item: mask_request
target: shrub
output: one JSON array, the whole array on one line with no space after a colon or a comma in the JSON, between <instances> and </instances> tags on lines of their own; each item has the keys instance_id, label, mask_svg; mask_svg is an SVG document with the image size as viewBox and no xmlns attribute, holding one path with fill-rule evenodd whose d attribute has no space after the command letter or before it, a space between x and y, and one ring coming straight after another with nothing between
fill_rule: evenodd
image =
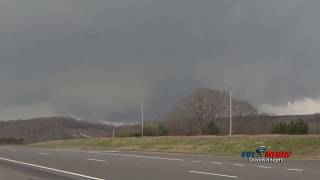
<instances>
[{"instance_id":1,"label":"shrub","mask_svg":"<svg viewBox=\"0 0 320 180\"><path fill-rule=\"evenodd\" d=\"M295 122L292 121L288 126L288 134L307 134L308 132L308 124L303 121L304 120L299 119L299 121Z\"/></svg>"},{"instance_id":2,"label":"shrub","mask_svg":"<svg viewBox=\"0 0 320 180\"><path fill-rule=\"evenodd\" d=\"M160 136L164 136L168 135L168 131L164 125L160 123L158 129L158 131Z\"/></svg>"},{"instance_id":3,"label":"shrub","mask_svg":"<svg viewBox=\"0 0 320 180\"><path fill-rule=\"evenodd\" d=\"M215 135L219 134L219 129L213 121L212 121L208 124L207 129L207 134L210 135Z\"/></svg>"},{"instance_id":4,"label":"shrub","mask_svg":"<svg viewBox=\"0 0 320 180\"><path fill-rule=\"evenodd\" d=\"M287 124L283 123L278 123L280 124L273 124L272 127L272 134L286 134L288 133Z\"/></svg>"},{"instance_id":5,"label":"shrub","mask_svg":"<svg viewBox=\"0 0 320 180\"><path fill-rule=\"evenodd\" d=\"M157 122L147 122L146 124L145 122L144 129L144 135L147 136L163 136L168 134L167 130L161 123Z\"/></svg>"},{"instance_id":6,"label":"shrub","mask_svg":"<svg viewBox=\"0 0 320 180\"><path fill-rule=\"evenodd\" d=\"M275 124L272 125L272 133L275 134L307 134L308 132L308 124L303 121L304 120L299 119L298 121L292 121L288 124L283 123Z\"/></svg>"}]
</instances>

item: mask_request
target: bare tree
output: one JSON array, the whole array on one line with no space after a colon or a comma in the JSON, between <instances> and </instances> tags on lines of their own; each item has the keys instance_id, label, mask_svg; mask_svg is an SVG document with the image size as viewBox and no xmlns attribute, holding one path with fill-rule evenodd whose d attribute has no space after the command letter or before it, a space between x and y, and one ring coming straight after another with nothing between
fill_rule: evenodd
<instances>
[{"instance_id":1,"label":"bare tree","mask_svg":"<svg viewBox=\"0 0 320 180\"><path fill-rule=\"evenodd\" d=\"M191 95L185 98L182 105L184 110L185 111L189 111L193 119L195 119L198 123L198 130L200 135L206 134L206 128L209 122L214 119L220 116L223 112L223 108L221 108L221 104L223 107L223 101L221 101L223 96L223 93L222 93L215 91L204 89L198 89Z\"/></svg>"},{"instance_id":2,"label":"bare tree","mask_svg":"<svg viewBox=\"0 0 320 180\"><path fill-rule=\"evenodd\" d=\"M247 101L243 101L235 99L233 99L232 108L232 115L236 117L236 118L240 118L244 116L249 116L256 115L258 114L258 110L254 107L248 102Z\"/></svg>"},{"instance_id":3,"label":"bare tree","mask_svg":"<svg viewBox=\"0 0 320 180\"><path fill-rule=\"evenodd\" d=\"M229 106L229 96L227 92L223 92L209 89L197 89L189 96L184 99L181 104L177 109L175 113L175 119L179 118L179 114L184 117L185 120L187 115L192 119L194 119L197 124L198 134L203 135L207 133L207 128L209 123L218 119L219 118L224 118L228 116ZM233 111L232 115L239 117L251 115L256 114L257 112L256 108L255 108L247 102L235 99L233 99L233 106L232 111Z\"/></svg>"}]
</instances>

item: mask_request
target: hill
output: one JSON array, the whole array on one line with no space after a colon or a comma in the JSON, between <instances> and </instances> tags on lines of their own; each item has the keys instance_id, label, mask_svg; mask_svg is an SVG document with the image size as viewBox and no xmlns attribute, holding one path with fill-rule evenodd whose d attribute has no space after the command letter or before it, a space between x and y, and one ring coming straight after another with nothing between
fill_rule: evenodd
<instances>
[{"instance_id":1,"label":"hill","mask_svg":"<svg viewBox=\"0 0 320 180\"><path fill-rule=\"evenodd\" d=\"M51 140L63 140L77 138L103 137L110 137L112 133L112 126L107 125L76 120L72 118L66 117L51 117L47 118L38 118L26 120L18 120L4 121L0 121L0 139L2 139L2 143L7 140L10 141L21 140L23 139L22 143L30 143Z\"/></svg>"}]
</instances>

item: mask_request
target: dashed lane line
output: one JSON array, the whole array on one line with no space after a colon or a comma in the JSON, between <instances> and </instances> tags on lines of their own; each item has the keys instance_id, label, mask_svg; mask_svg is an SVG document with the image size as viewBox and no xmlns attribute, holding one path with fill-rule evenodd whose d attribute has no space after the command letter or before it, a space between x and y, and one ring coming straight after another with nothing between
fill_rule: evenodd
<instances>
[{"instance_id":1,"label":"dashed lane line","mask_svg":"<svg viewBox=\"0 0 320 180\"><path fill-rule=\"evenodd\" d=\"M263 166L256 166L260 168L271 169L273 167Z\"/></svg>"},{"instance_id":2,"label":"dashed lane line","mask_svg":"<svg viewBox=\"0 0 320 180\"><path fill-rule=\"evenodd\" d=\"M286 169L289 171L297 171L302 172L304 170L300 169Z\"/></svg>"},{"instance_id":3,"label":"dashed lane line","mask_svg":"<svg viewBox=\"0 0 320 180\"><path fill-rule=\"evenodd\" d=\"M212 162L209 163L213 164L220 165L224 163L218 162L214 162L216 161Z\"/></svg>"},{"instance_id":4,"label":"dashed lane line","mask_svg":"<svg viewBox=\"0 0 320 180\"><path fill-rule=\"evenodd\" d=\"M120 153L112 153L118 151L91 151L73 150L60 149L56 149L54 150L63 151L75 152L84 153L95 154L108 155L124 157L144 158L151 159L163 160L178 161L186 161L183 159L176 158L162 157L153 156L137 155ZM225 163L223 163L215 161L213 161L209 163L212 164L221 165ZM257 167L266 169L270 169L273 167L265 166L258 166ZM236 163L231 165L236 166L243 167L246 165L242 164L238 164ZM293 171L304 171L301 169L288 169L286 170ZM203 161L195 160L194 160L191 162L198 163L203 163ZM106 160L102 160L96 159L97 160L91 159L91 161L99 161L101 162Z\"/></svg>"},{"instance_id":5,"label":"dashed lane line","mask_svg":"<svg viewBox=\"0 0 320 180\"><path fill-rule=\"evenodd\" d=\"M242 167L246 165L242 164L232 164L233 166L237 166Z\"/></svg>"},{"instance_id":6,"label":"dashed lane line","mask_svg":"<svg viewBox=\"0 0 320 180\"><path fill-rule=\"evenodd\" d=\"M198 163L202 163L204 161L194 160L191 162Z\"/></svg>"},{"instance_id":7,"label":"dashed lane line","mask_svg":"<svg viewBox=\"0 0 320 180\"><path fill-rule=\"evenodd\" d=\"M200 174L204 175L217 176L223 177L234 178L238 178L238 176L226 175L222 174L210 173L206 172L194 171L189 171L189 173Z\"/></svg>"},{"instance_id":8,"label":"dashed lane line","mask_svg":"<svg viewBox=\"0 0 320 180\"><path fill-rule=\"evenodd\" d=\"M113 153L95 153L97 154L110 155L114 156L127 157L142 158L151 159L163 160L178 161L184 161L184 159L171 158L163 157L152 156L136 155L127 154Z\"/></svg>"},{"instance_id":9,"label":"dashed lane line","mask_svg":"<svg viewBox=\"0 0 320 180\"><path fill-rule=\"evenodd\" d=\"M95 159L90 158L86 160L90 161L103 162L105 162L105 160Z\"/></svg>"},{"instance_id":10,"label":"dashed lane line","mask_svg":"<svg viewBox=\"0 0 320 180\"><path fill-rule=\"evenodd\" d=\"M79 152L92 154L109 155L113 156L128 157L139 158L154 159L161 160L178 161L184 161L184 159L173 158L163 157L152 156L136 155L129 154L117 153L102 152L92 151L79 151L75 150L77 151L71 150L62 150L60 151Z\"/></svg>"}]
</instances>

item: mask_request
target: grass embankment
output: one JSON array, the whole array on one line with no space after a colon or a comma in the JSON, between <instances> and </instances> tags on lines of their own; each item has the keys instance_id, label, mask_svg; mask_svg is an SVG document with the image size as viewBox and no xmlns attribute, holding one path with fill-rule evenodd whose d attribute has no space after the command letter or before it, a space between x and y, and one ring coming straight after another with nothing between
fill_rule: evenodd
<instances>
[{"instance_id":1,"label":"grass embankment","mask_svg":"<svg viewBox=\"0 0 320 180\"><path fill-rule=\"evenodd\" d=\"M196 136L188 137L190 136L166 137L140 137L118 138L113 140L109 138L85 139L79 139L60 141L54 141L32 144L32 146L38 147L61 148L82 148L105 149L139 150L146 151L175 152L182 153L208 154L217 155L233 155L238 156L243 151L255 151L258 146L263 145L267 147L271 147L272 150L277 151L289 151L293 152L293 158L301 158L320 159L320 135L269 135L257 136L237 135L232 137L224 136Z\"/></svg>"}]
</instances>

